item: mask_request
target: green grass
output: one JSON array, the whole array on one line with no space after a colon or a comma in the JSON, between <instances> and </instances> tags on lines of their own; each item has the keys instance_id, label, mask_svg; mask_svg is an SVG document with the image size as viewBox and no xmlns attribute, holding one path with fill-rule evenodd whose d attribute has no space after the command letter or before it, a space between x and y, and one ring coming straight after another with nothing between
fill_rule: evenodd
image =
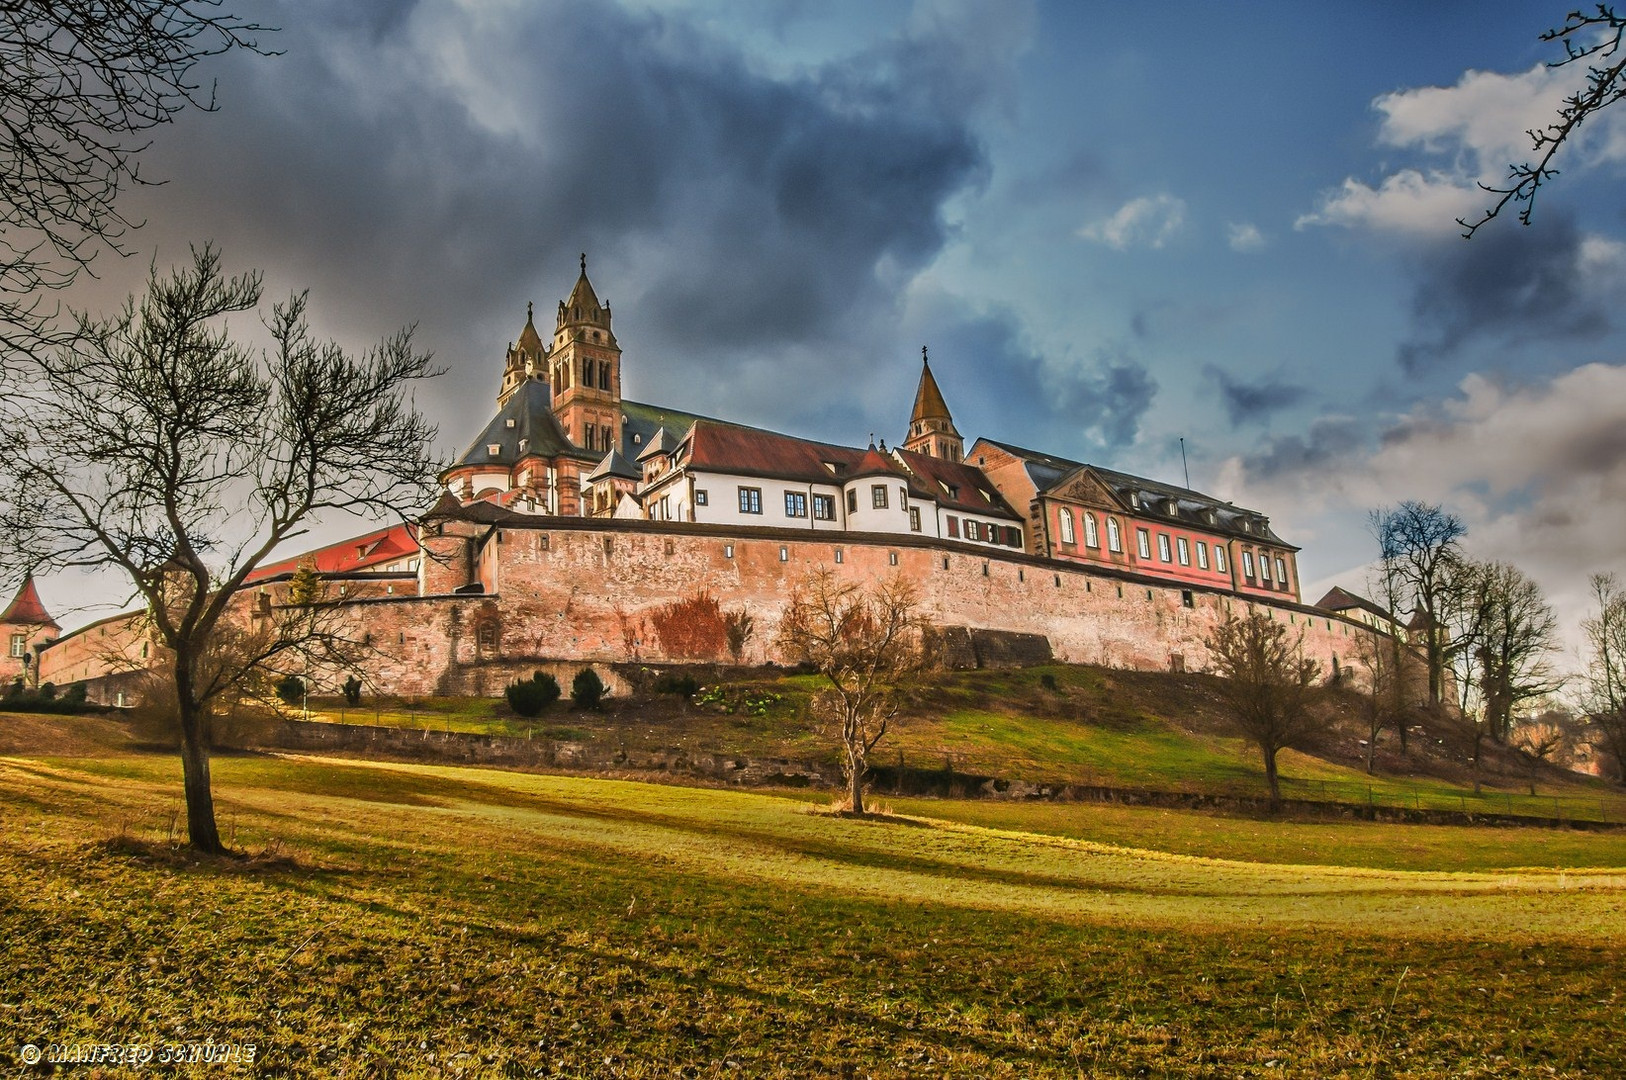
<instances>
[{"instance_id":1,"label":"green grass","mask_svg":"<svg viewBox=\"0 0 1626 1080\"><path fill-rule=\"evenodd\" d=\"M416 765L273 757L216 759L221 825L240 847L293 857L244 863L178 858L166 844L178 802L178 765L167 757L108 753L100 757L0 759L0 868L9 886L0 895L0 1061L25 1041L185 1039L256 1042L264 1075L431 1076L1591 1076L1620 1074L1618 969L1626 949L1626 870L1621 867L1621 838L1481 829L1425 830L1411 826L1285 826L1117 808L893 802L908 820L856 821L809 813L805 801L775 795ZM1507 869L1538 849L1563 868ZM1291 853L1315 846L1314 866Z\"/></svg>"}]
</instances>

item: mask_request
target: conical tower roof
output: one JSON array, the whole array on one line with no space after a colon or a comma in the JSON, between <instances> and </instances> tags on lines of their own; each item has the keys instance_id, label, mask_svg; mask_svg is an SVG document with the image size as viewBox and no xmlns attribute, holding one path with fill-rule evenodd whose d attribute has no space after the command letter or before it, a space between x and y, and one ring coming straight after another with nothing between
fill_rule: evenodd
<instances>
[{"instance_id":1,"label":"conical tower roof","mask_svg":"<svg viewBox=\"0 0 1626 1080\"><path fill-rule=\"evenodd\" d=\"M8 623L16 625L30 625L59 628L40 600L32 576L27 575L15 596L0 617L0 623Z\"/></svg>"},{"instance_id":2,"label":"conical tower roof","mask_svg":"<svg viewBox=\"0 0 1626 1080\"><path fill-rule=\"evenodd\" d=\"M543 348L540 336L534 325L533 312L533 305L527 302L527 320L516 345L519 351L538 359L542 356Z\"/></svg>"},{"instance_id":3,"label":"conical tower roof","mask_svg":"<svg viewBox=\"0 0 1626 1080\"><path fill-rule=\"evenodd\" d=\"M923 367L911 418L912 425L923 420L952 420L948 408L929 366L924 346L922 350Z\"/></svg>"},{"instance_id":4,"label":"conical tower roof","mask_svg":"<svg viewBox=\"0 0 1626 1080\"><path fill-rule=\"evenodd\" d=\"M570 314L565 317L565 321L575 321L579 319L598 321L601 311L606 309L595 293L586 271L586 254L582 253L580 260L580 274L568 298L561 303L561 308Z\"/></svg>"}]
</instances>

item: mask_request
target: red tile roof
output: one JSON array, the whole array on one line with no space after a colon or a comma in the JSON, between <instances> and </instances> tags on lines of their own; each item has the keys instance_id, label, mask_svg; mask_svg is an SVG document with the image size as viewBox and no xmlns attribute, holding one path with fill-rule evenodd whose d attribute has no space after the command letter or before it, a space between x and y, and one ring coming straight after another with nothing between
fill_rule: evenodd
<instances>
[{"instance_id":1,"label":"red tile roof","mask_svg":"<svg viewBox=\"0 0 1626 1080\"><path fill-rule=\"evenodd\" d=\"M702 468L741 474L807 482L838 483L854 474L854 469L867 458L864 450L814 442L762 430L729 424L700 420L694 424L686 438L690 445L683 463Z\"/></svg>"},{"instance_id":2,"label":"red tile roof","mask_svg":"<svg viewBox=\"0 0 1626 1080\"><path fill-rule=\"evenodd\" d=\"M312 563L317 571L324 574L343 574L360 571L414 556L418 551L415 529L410 525L398 524L257 568L247 579L245 583L253 583L295 572L302 564Z\"/></svg>"},{"instance_id":3,"label":"red tile roof","mask_svg":"<svg viewBox=\"0 0 1626 1080\"><path fill-rule=\"evenodd\" d=\"M900 449L895 451L898 457L917 480L917 484L945 508L987 515L1006 516L1020 520L992 482L981 470L972 465Z\"/></svg>"},{"instance_id":4,"label":"red tile roof","mask_svg":"<svg viewBox=\"0 0 1626 1080\"><path fill-rule=\"evenodd\" d=\"M32 576L28 575L24 580L16 595L0 617L0 623L9 623L19 625L28 625L58 627L40 600Z\"/></svg>"}]
</instances>

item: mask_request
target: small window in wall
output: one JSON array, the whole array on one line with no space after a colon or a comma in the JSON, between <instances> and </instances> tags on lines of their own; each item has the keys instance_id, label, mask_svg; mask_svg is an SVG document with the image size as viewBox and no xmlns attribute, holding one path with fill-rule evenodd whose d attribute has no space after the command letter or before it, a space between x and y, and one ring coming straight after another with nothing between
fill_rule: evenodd
<instances>
[{"instance_id":1,"label":"small window in wall","mask_svg":"<svg viewBox=\"0 0 1626 1080\"><path fill-rule=\"evenodd\" d=\"M1150 542L1150 535L1148 530L1141 528L1136 530L1137 538L1137 549L1139 557L1143 559L1150 559L1151 555Z\"/></svg>"},{"instance_id":2,"label":"small window in wall","mask_svg":"<svg viewBox=\"0 0 1626 1080\"><path fill-rule=\"evenodd\" d=\"M1183 566L1191 566L1190 544L1187 538L1181 537L1177 539L1177 546L1178 562Z\"/></svg>"},{"instance_id":3,"label":"small window in wall","mask_svg":"<svg viewBox=\"0 0 1626 1080\"><path fill-rule=\"evenodd\" d=\"M788 562L789 555L787 546L781 546L779 550L779 561L784 562Z\"/></svg>"},{"instance_id":4,"label":"small window in wall","mask_svg":"<svg viewBox=\"0 0 1626 1080\"><path fill-rule=\"evenodd\" d=\"M1054 577L1054 583L1055 587L1060 588L1061 586L1061 580L1059 574L1055 574Z\"/></svg>"},{"instance_id":5,"label":"small window in wall","mask_svg":"<svg viewBox=\"0 0 1626 1080\"><path fill-rule=\"evenodd\" d=\"M394 588L393 584L391 584L386 586L386 595L393 595Z\"/></svg>"},{"instance_id":6,"label":"small window in wall","mask_svg":"<svg viewBox=\"0 0 1626 1080\"><path fill-rule=\"evenodd\" d=\"M920 508L916 507L909 508L910 526L911 531L918 532L922 531Z\"/></svg>"},{"instance_id":7,"label":"small window in wall","mask_svg":"<svg viewBox=\"0 0 1626 1080\"><path fill-rule=\"evenodd\" d=\"M790 518L805 518L807 514L806 493L787 490L784 494L785 508L785 515Z\"/></svg>"},{"instance_id":8,"label":"small window in wall","mask_svg":"<svg viewBox=\"0 0 1626 1080\"><path fill-rule=\"evenodd\" d=\"M724 547L724 557L731 560L734 556L734 545L730 544L726 544Z\"/></svg>"},{"instance_id":9,"label":"small window in wall","mask_svg":"<svg viewBox=\"0 0 1626 1080\"><path fill-rule=\"evenodd\" d=\"M606 536L603 541L603 550L606 557L611 556L614 549L613 538Z\"/></svg>"},{"instance_id":10,"label":"small window in wall","mask_svg":"<svg viewBox=\"0 0 1626 1080\"><path fill-rule=\"evenodd\" d=\"M893 566L897 566L899 561L897 551L889 552L889 564Z\"/></svg>"},{"instance_id":11,"label":"small window in wall","mask_svg":"<svg viewBox=\"0 0 1626 1080\"><path fill-rule=\"evenodd\" d=\"M960 538L960 520L956 516L948 515L945 519L947 536L951 538Z\"/></svg>"},{"instance_id":12,"label":"small window in wall","mask_svg":"<svg viewBox=\"0 0 1626 1080\"><path fill-rule=\"evenodd\" d=\"M1100 541L1097 521L1092 513L1086 512L1084 516L1084 530L1086 547L1099 549Z\"/></svg>"},{"instance_id":13,"label":"small window in wall","mask_svg":"<svg viewBox=\"0 0 1626 1080\"><path fill-rule=\"evenodd\" d=\"M667 539L664 543L664 555L670 557L675 555L675 544L673 540Z\"/></svg>"},{"instance_id":14,"label":"small window in wall","mask_svg":"<svg viewBox=\"0 0 1626 1080\"><path fill-rule=\"evenodd\" d=\"M1025 582L1025 573L1023 569L1019 567L1018 572L1018 582Z\"/></svg>"},{"instance_id":15,"label":"small window in wall","mask_svg":"<svg viewBox=\"0 0 1626 1080\"><path fill-rule=\"evenodd\" d=\"M694 493L694 501L696 506L709 506L708 501L709 497L706 489L696 489Z\"/></svg>"},{"instance_id":16,"label":"small window in wall","mask_svg":"<svg viewBox=\"0 0 1626 1080\"><path fill-rule=\"evenodd\" d=\"M966 539L974 541L980 541L981 537L981 523L972 519L966 519L964 523L965 527L965 535Z\"/></svg>"},{"instance_id":17,"label":"small window in wall","mask_svg":"<svg viewBox=\"0 0 1626 1080\"><path fill-rule=\"evenodd\" d=\"M835 521L835 501L833 496L815 494L812 498L812 507L814 520Z\"/></svg>"},{"instance_id":18,"label":"small window in wall","mask_svg":"<svg viewBox=\"0 0 1626 1080\"><path fill-rule=\"evenodd\" d=\"M872 485L872 507L876 509L883 509L888 508L889 504L888 491L884 484Z\"/></svg>"},{"instance_id":19,"label":"small window in wall","mask_svg":"<svg viewBox=\"0 0 1626 1080\"><path fill-rule=\"evenodd\" d=\"M150 643L146 642L143 642L141 648L141 657L146 660L149 657Z\"/></svg>"},{"instance_id":20,"label":"small window in wall","mask_svg":"<svg viewBox=\"0 0 1626 1080\"><path fill-rule=\"evenodd\" d=\"M990 571L989 564L985 561L982 565L982 576L986 577L990 576Z\"/></svg>"},{"instance_id":21,"label":"small window in wall","mask_svg":"<svg viewBox=\"0 0 1626 1080\"><path fill-rule=\"evenodd\" d=\"M1154 600L1154 593L1152 589L1148 588L1146 591L1146 598L1149 602Z\"/></svg>"},{"instance_id":22,"label":"small window in wall","mask_svg":"<svg viewBox=\"0 0 1626 1080\"><path fill-rule=\"evenodd\" d=\"M900 486L900 508L907 508L908 490L906 486Z\"/></svg>"},{"instance_id":23,"label":"small window in wall","mask_svg":"<svg viewBox=\"0 0 1626 1080\"><path fill-rule=\"evenodd\" d=\"M1093 593L1093 585L1091 581L1087 580L1085 581L1086 589L1086 593Z\"/></svg>"},{"instance_id":24,"label":"small window in wall","mask_svg":"<svg viewBox=\"0 0 1626 1080\"><path fill-rule=\"evenodd\" d=\"M1278 557L1275 561L1277 573L1277 581L1285 588L1288 584L1288 578L1287 571L1284 560Z\"/></svg>"},{"instance_id":25,"label":"small window in wall","mask_svg":"<svg viewBox=\"0 0 1626 1080\"><path fill-rule=\"evenodd\" d=\"M743 514L761 514L761 488L743 487L738 487L739 512Z\"/></svg>"},{"instance_id":26,"label":"small window in wall","mask_svg":"<svg viewBox=\"0 0 1626 1080\"><path fill-rule=\"evenodd\" d=\"M1117 596L1118 600L1123 598L1123 588L1121 584L1116 587Z\"/></svg>"},{"instance_id":27,"label":"small window in wall","mask_svg":"<svg viewBox=\"0 0 1626 1080\"><path fill-rule=\"evenodd\" d=\"M484 621L477 627L477 639L480 649L495 649L498 642L498 628L496 623L492 621Z\"/></svg>"},{"instance_id":28,"label":"small window in wall","mask_svg":"<svg viewBox=\"0 0 1626 1080\"><path fill-rule=\"evenodd\" d=\"M1172 562L1170 539L1167 533L1158 533L1158 553L1160 561L1167 563Z\"/></svg>"},{"instance_id":29,"label":"small window in wall","mask_svg":"<svg viewBox=\"0 0 1626 1080\"><path fill-rule=\"evenodd\" d=\"M23 658L26 654L26 634L15 633L10 636L10 656L13 658Z\"/></svg>"},{"instance_id":30,"label":"small window in wall","mask_svg":"<svg viewBox=\"0 0 1626 1080\"><path fill-rule=\"evenodd\" d=\"M1194 608L1194 593L1190 590L1182 590L1182 602L1184 607L1189 608Z\"/></svg>"},{"instance_id":31,"label":"small window in wall","mask_svg":"<svg viewBox=\"0 0 1626 1080\"><path fill-rule=\"evenodd\" d=\"M948 557L944 557L942 563L944 571L950 569L950 561Z\"/></svg>"},{"instance_id":32,"label":"small window in wall","mask_svg":"<svg viewBox=\"0 0 1626 1080\"><path fill-rule=\"evenodd\" d=\"M856 489L851 489L847 491L847 509L849 513L855 513L857 509L857 494Z\"/></svg>"},{"instance_id":33,"label":"small window in wall","mask_svg":"<svg viewBox=\"0 0 1626 1080\"><path fill-rule=\"evenodd\" d=\"M834 551L834 562L841 565L844 561L844 554L843 549L837 547Z\"/></svg>"},{"instance_id":34,"label":"small window in wall","mask_svg":"<svg viewBox=\"0 0 1626 1080\"><path fill-rule=\"evenodd\" d=\"M404 632L398 632L397 639L398 645L404 645L405 639Z\"/></svg>"}]
</instances>

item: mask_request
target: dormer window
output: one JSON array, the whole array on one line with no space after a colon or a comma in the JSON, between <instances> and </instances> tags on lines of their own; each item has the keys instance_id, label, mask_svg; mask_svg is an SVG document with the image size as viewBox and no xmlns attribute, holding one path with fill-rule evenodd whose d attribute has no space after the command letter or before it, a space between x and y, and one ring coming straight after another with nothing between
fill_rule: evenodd
<instances>
[{"instance_id":1,"label":"dormer window","mask_svg":"<svg viewBox=\"0 0 1626 1080\"><path fill-rule=\"evenodd\" d=\"M505 424L506 428L511 429L516 428L516 420L511 417L506 419Z\"/></svg>"},{"instance_id":2,"label":"dormer window","mask_svg":"<svg viewBox=\"0 0 1626 1080\"><path fill-rule=\"evenodd\" d=\"M526 453L528 448L528 438L521 438L518 443L519 451L522 454Z\"/></svg>"},{"instance_id":3,"label":"dormer window","mask_svg":"<svg viewBox=\"0 0 1626 1080\"><path fill-rule=\"evenodd\" d=\"M496 457L500 455L501 449L500 444L488 444L487 448L488 456L492 457Z\"/></svg>"},{"instance_id":4,"label":"dormer window","mask_svg":"<svg viewBox=\"0 0 1626 1080\"><path fill-rule=\"evenodd\" d=\"M1141 506L1141 500L1138 492L1130 492L1130 503L1132 508L1139 509Z\"/></svg>"}]
</instances>

